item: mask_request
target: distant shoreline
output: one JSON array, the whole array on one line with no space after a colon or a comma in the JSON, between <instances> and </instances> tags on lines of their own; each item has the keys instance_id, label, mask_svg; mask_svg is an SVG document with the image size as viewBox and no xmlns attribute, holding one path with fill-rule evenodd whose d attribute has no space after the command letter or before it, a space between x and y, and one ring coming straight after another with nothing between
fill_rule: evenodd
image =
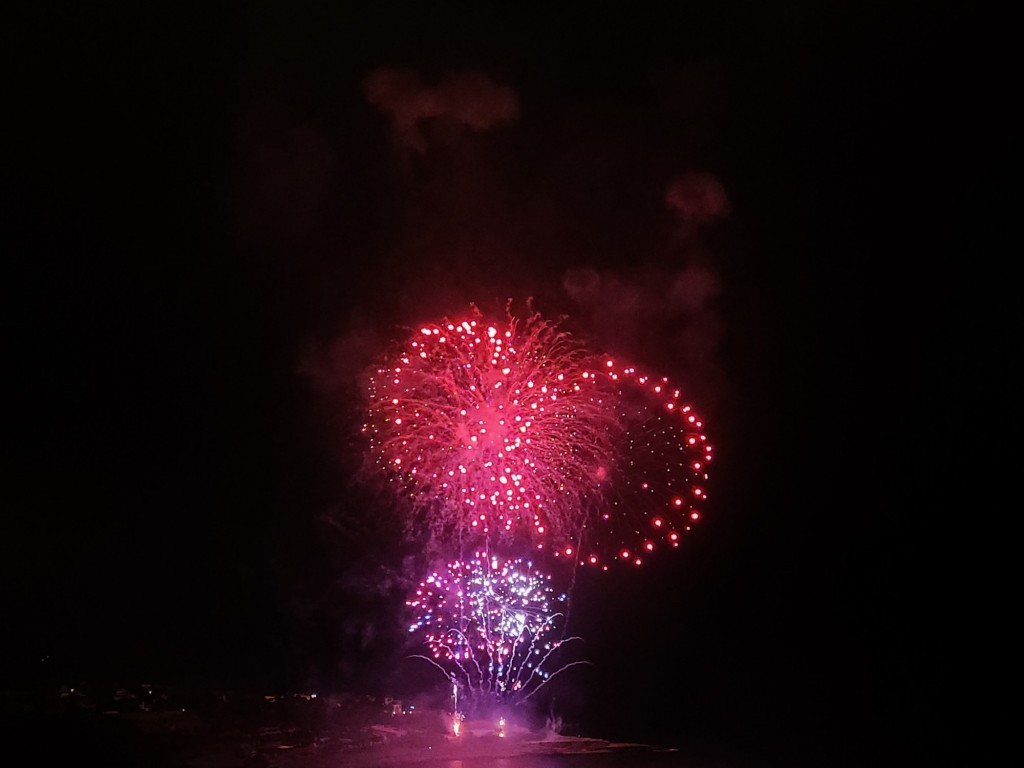
<instances>
[{"instance_id":1,"label":"distant shoreline","mask_svg":"<svg viewBox=\"0 0 1024 768\"><path fill-rule=\"evenodd\" d=\"M10 737L39 742L52 755L69 757L88 747L100 754L109 752L130 753L143 765L152 755L176 754L187 768L241 768L255 764L269 768L395 768L463 760L482 761L537 756L573 756L629 752L668 753L678 750L637 743L609 741L588 736L560 734L560 724L530 725L512 716L503 724L495 717L461 720L459 735L452 732L452 713L434 708L387 715L379 702L355 700L327 700L311 696L267 697L234 705L222 702L209 708L170 707L150 710L126 705L120 712L105 701L98 706L80 705L71 697L33 701L30 697L6 696L5 724L11 728ZM246 703L260 705L257 709L246 708Z\"/></svg>"}]
</instances>

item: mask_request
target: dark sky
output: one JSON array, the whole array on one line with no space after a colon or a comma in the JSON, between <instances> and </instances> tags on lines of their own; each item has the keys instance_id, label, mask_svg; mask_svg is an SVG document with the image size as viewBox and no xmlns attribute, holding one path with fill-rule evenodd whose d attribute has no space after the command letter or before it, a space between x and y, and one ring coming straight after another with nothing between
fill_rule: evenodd
<instances>
[{"instance_id":1,"label":"dark sky","mask_svg":"<svg viewBox=\"0 0 1024 768\"><path fill-rule=\"evenodd\" d=\"M381 532L349 523L369 502L348 484L350 428L359 420L349 377L403 323L533 296L544 315L568 314L574 329L682 380L705 412L718 452L706 520L680 553L612 586L583 584L576 609L595 663L564 696L601 727L643 734L700 733L738 744L923 748L936 743L938 707L955 659L944 639L953 578L937 543L955 515L949 394L932 368L954 319L944 293L955 253L973 240L952 215L986 210L994 192L952 184L957 148L938 135L949 109L968 109L957 66L937 40L948 22L932 4L745 3L734 0L643 12L637 3L440 12L432 4L210 3L201 13L158 2L145 8L26 4L5 23L2 225L6 412L0 586L7 675L26 680L160 676L242 687L374 687L395 650ZM697 274L707 290L688 303L672 290ZM696 184L698 202L665 194L675 182Z\"/></svg>"}]
</instances>

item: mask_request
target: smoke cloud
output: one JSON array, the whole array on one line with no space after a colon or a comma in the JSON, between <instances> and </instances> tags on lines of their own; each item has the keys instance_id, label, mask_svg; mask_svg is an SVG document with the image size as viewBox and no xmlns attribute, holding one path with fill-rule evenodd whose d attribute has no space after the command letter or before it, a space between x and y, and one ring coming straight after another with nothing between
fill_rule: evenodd
<instances>
[{"instance_id":1,"label":"smoke cloud","mask_svg":"<svg viewBox=\"0 0 1024 768\"><path fill-rule=\"evenodd\" d=\"M434 85L426 84L416 72L405 70L382 68L372 72L363 83L367 100L390 118L395 138L398 143L420 152L426 151L428 142L423 127L425 121L435 120L463 126L475 131L486 131L500 124L516 120L519 116L519 99L513 88L498 85L485 75L471 72L447 74Z\"/></svg>"},{"instance_id":2,"label":"smoke cloud","mask_svg":"<svg viewBox=\"0 0 1024 768\"><path fill-rule=\"evenodd\" d=\"M688 172L675 177L666 187L664 201L678 222L676 230L669 233L673 244L667 259L659 263L652 260L632 270L598 270L587 266L565 271L561 286L587 325L615 351L627 352L663 369L648 372L683 376L700 403L708 406L725 391L725 379L716 356L725 329L716 301L721 291L721 283L702 233L731 214L731 207L723 185L709 173Z\"/></svg>"},{"instance_id":3,"label":"smoke cloud","mask_svg":"<svg viewBox=\"0 0 1024 768\"><path fill-rule=\"evenodd\" d=\"M720 182L711 174L699 172L687 172L674 179L668 186L665 193L665 203L671 209L681 221L705 224L727 217L732 210L724 188Z\"/></svg>"}]
</instances>

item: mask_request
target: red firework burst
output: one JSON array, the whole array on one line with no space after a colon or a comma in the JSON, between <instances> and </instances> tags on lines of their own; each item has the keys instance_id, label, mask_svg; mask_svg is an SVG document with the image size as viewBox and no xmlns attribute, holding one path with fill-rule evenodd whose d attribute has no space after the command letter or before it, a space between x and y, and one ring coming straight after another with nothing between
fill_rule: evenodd
<instances>
[{"instance_id":1,"label":"red firework burst","mask_svg":"<svg viewBox=\"0 0 1024 768\"><path fill-rule=\"evenodd\" d=\"M521 543L585 564L602 566L617 560L637 564L662 541L677 546L680 534L696 520L711 452L699 419L664 379L656 382L587 350L582 343L535 313L521 321L510 314L501 322L486 321L479 312L467 319L424 324L383 357L367 380L368 418L363 430L369 439L372 464L412 506L413 527L425 526L434 541L457 541L468 547L484 542Z\"/></svg>"},{"instance_id":2,"label":"red firework burst","mask_svg":"<svg viewBox=\"0 0 1024 768\"><path fill-rule=\"evenodd\" d=\"M638 566L659 548L678 548L683 535L701 518L701 509L707 497L708 466L713 456L712 445L708 442L702 419L689 404L681 399L681 391L664 378L654 378L640 374L634 367L619 368L612 359L605 359L603 374L614 388L614 397L607 400L614 409L619 427L608 490L584 521L579 554L581 564L606 568L610 562L620 561Z\"/></svg>"}]
</instances>

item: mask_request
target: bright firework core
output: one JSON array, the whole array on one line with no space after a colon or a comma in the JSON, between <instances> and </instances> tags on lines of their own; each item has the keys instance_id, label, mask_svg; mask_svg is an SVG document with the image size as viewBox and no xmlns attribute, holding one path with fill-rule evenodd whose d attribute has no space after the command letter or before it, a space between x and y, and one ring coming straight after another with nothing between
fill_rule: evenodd
<instances>
[{"instance_id":1,"label":"bright firework core","mask_svg":"<svg viewBox=\"0 0 1024 768\"><path fill-rule=\"evenodd\" d=\"M665 379L652 379L591 352L570 335L533 313L523 321L510 315L502 323L475 318L424 324L379 361L369 380L367 433L375 466L412 505L414 516L435 541L457 540L461 546L522 545L582 564L604 567L615 560L638 564L661 544L677 547L681 535L698 518L711 452L700 419Z\"/></svg>"},{"instance_id":2,"label":"bright firework core","mask_svg":"<svg viewBox=\"0 0 1024 768\"><path fill-rule=\"evenodd\" d=\"M523 702L559 672L579 662L565 663L559 653L568 641L558 636L567 594L554 594L550 576L542 573L524 558L505 559L478 553L468 560L455 560L435 570L420 583L406 602L413 614L409 632L428 646L431 655L418 656L434 664L465 692L461 698L468 708L478 708L487 701L514 704Z\"/></svg>"}]
</instances>

